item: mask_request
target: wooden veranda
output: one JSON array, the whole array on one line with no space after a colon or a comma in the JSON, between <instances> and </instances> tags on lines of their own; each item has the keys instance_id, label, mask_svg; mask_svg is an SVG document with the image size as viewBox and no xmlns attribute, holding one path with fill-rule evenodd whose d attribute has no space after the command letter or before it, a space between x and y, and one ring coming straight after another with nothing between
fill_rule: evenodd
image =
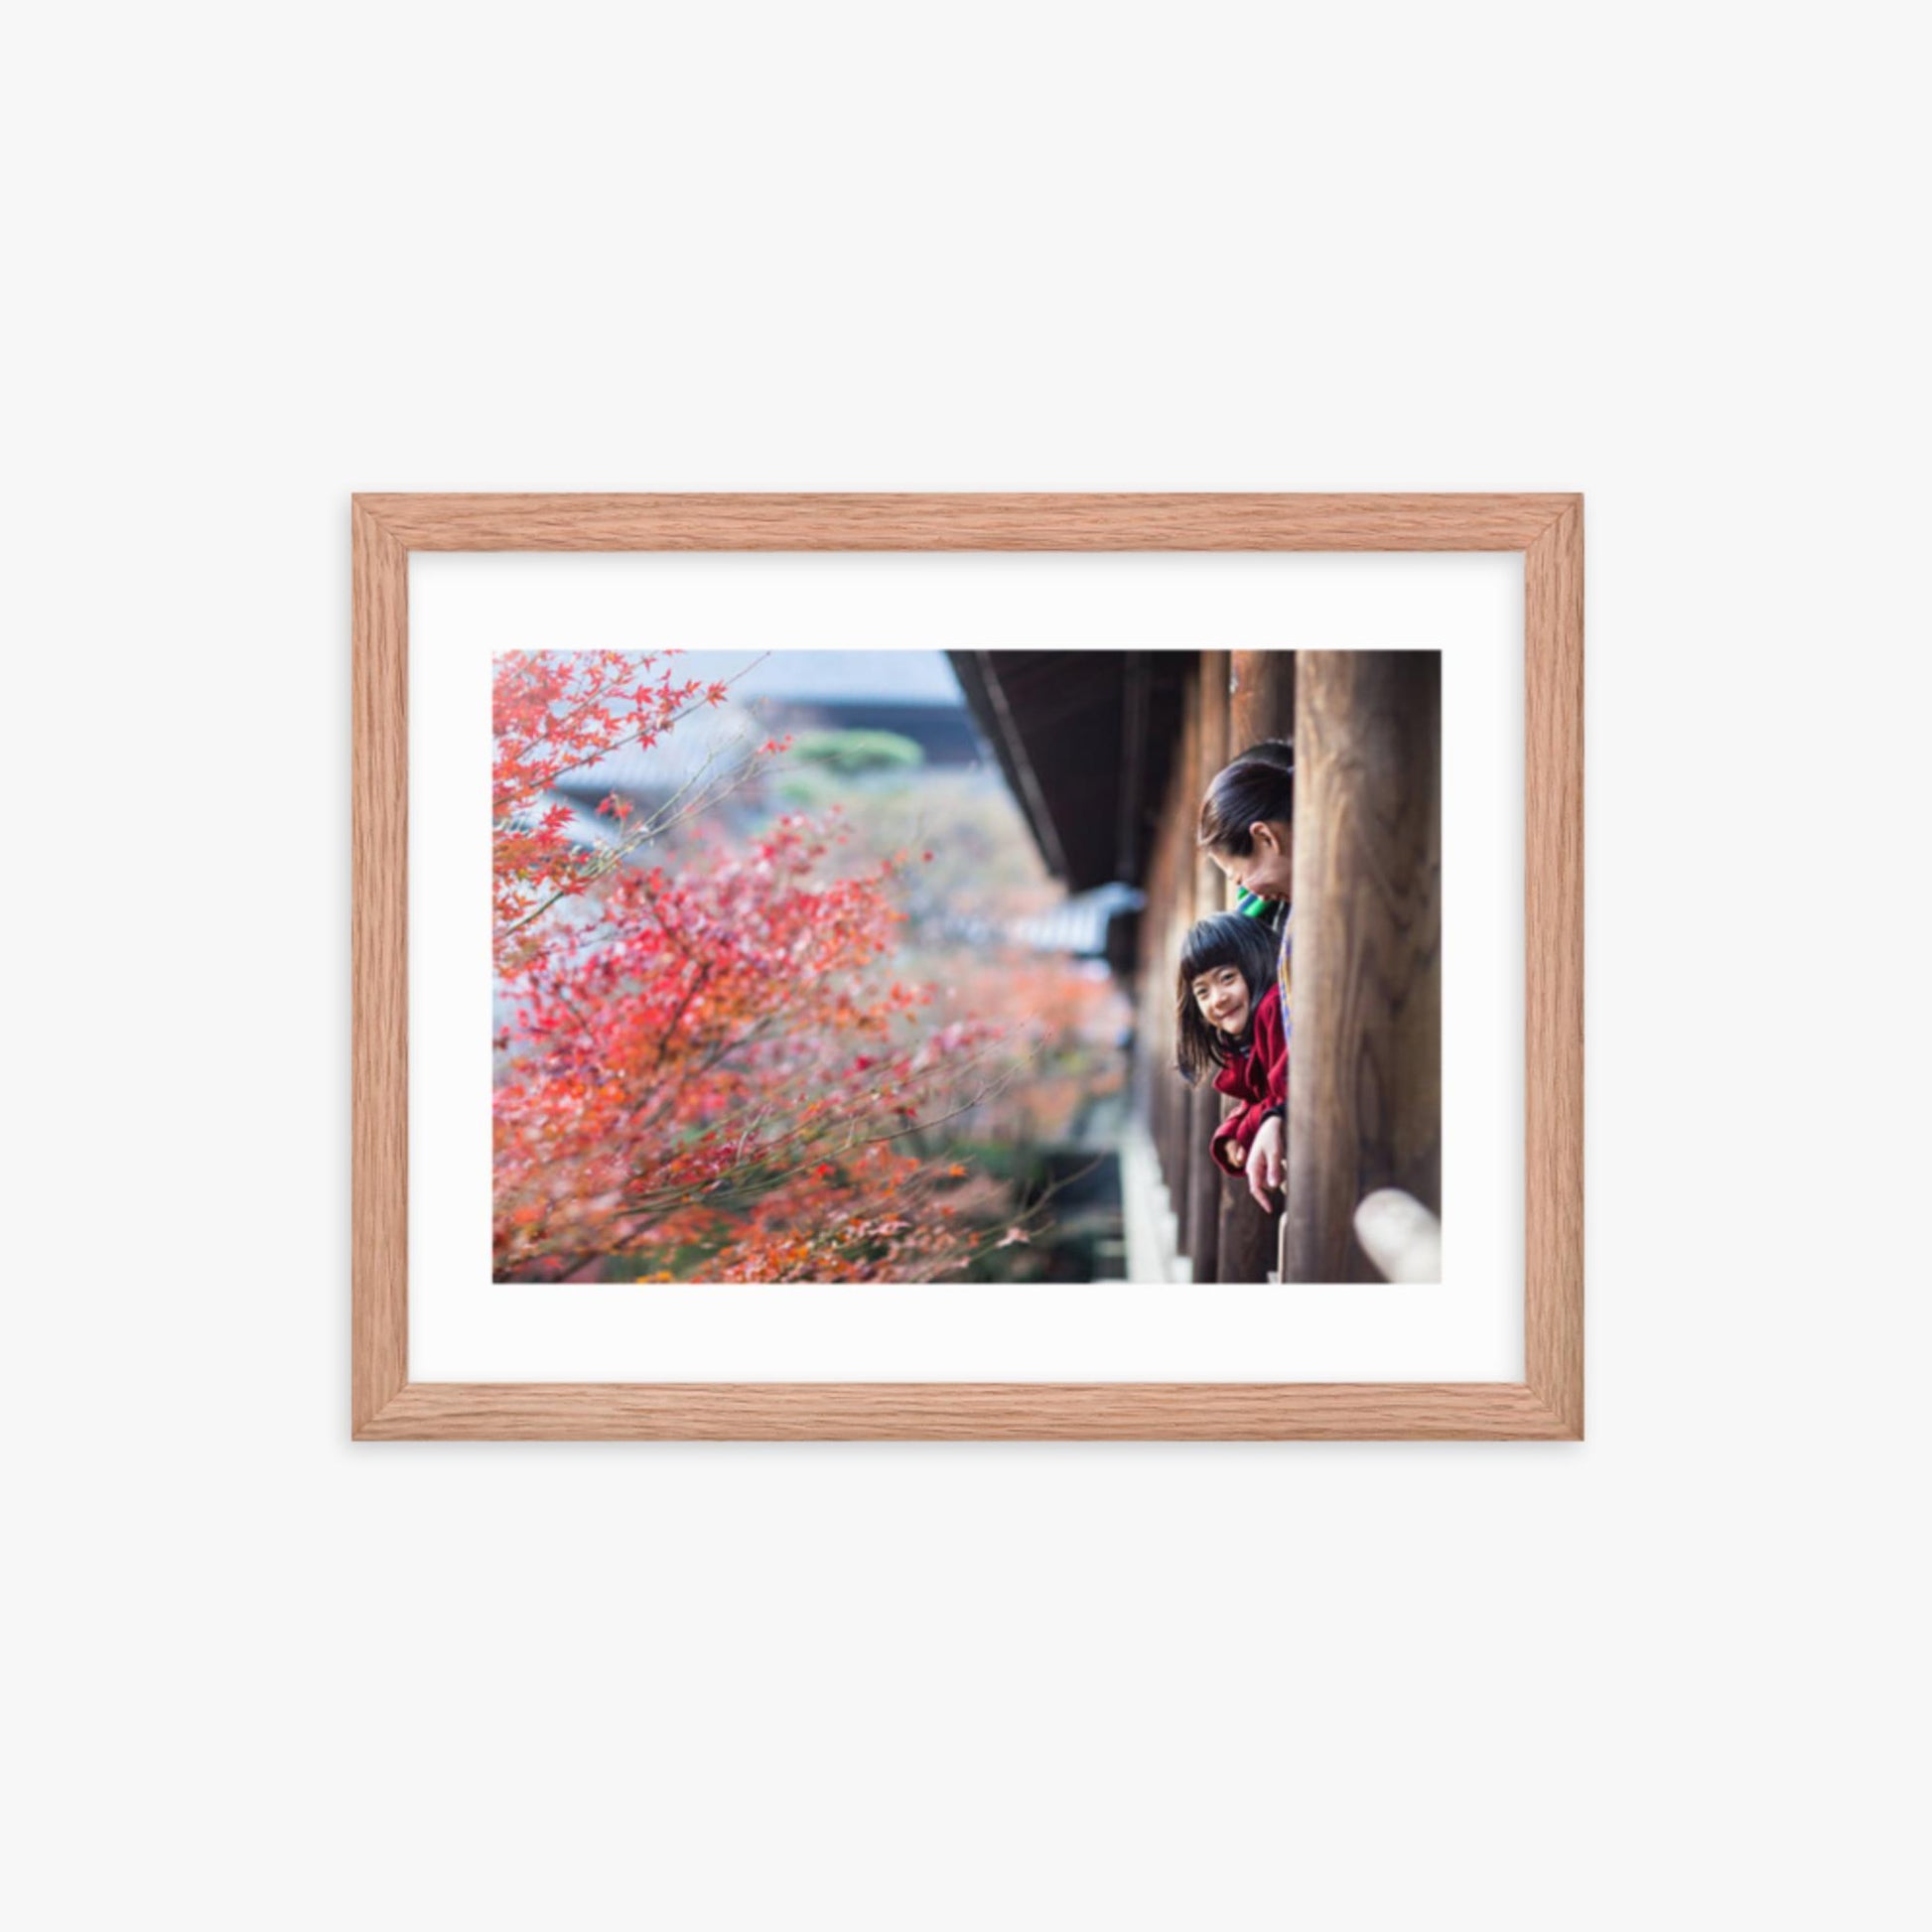
<instances>
[{"instance_id":1,"label":"wooden veranda","mask_svg":"<svg viewBox=\"0 0 1932 1932\"><path fill-rule=\"evenodd\" d=\"M1381 1279L1357 1231L1358 1208L1382 1189L1424 1224L1441 1215L1441 657L1434 652L998 651L952 653L954 667L1050 870L1074 893L1119 881L1145 894L1145 907L1108 953L1135 1001L1134 1115L1157 1173L1173 1249L1166 1272L1203 1282L1339 1282ZM1249 745L1285 737L1295 744L1293 1005L1286 1210L1267 1215L1206 1152L1224 1103L1209 1087L1186 1088L1174 1070L1174 976L1182 937L1193 920L1232 907L1231 888L1194 839L1201 795L1213 773Z\"/></svg>"}]
</instances>

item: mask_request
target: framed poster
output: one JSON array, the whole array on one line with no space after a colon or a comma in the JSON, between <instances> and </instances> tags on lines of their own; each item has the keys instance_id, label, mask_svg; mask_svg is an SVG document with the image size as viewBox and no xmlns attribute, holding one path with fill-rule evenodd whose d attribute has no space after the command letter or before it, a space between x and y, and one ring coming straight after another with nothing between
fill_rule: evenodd
<instances>
[{"instance_id":1,"label":"framed poster","mask_svg":"<svg viewBox=\"0 0 1932 1932\"><path fill-rule=\"evenodd\" d=\"M1576 1438L1582 1436L1582 502L1577 496L365 496L353 501L355 914L353 1396L356 1438Z\"/></svg>"}]
</instances>

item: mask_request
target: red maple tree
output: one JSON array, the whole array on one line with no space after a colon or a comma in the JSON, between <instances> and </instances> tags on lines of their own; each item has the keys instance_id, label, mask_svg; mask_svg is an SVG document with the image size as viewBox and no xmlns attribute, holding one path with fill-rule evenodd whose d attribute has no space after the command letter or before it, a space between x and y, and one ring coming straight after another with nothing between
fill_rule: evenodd
<instances>
[{"instance_id":1,"label":"red maple tree","mask_svg":"<svg viewBox=\"0 0 1932 1932\"><path fill-rule=\"evenodd\" d=\"M672 877L642 849L694 801L684 793L653 814L607 794L595 839L551 787L585 774L621 746L653 746L692 709L723 701L726 686L678 680L664 659L610 652L534 652L499 657L495 690L494 866L496 976L510 1018L497 1035L494 1267L499 1280L557 1280L621 1267L632 1278L737 1281L927 1280L963 1267L986 1240L986 1196L960 1163L931 1161L908 1145L921 1129L979 1102L1013 1070L998 1063L1000 1030L968 1019L930 1026L931 990L891 977L896 890L908 862L902 854L842 877L834 862L841 835L795 813L782 816L745 849L719 851Z\"/></svg>"}]
</instances>

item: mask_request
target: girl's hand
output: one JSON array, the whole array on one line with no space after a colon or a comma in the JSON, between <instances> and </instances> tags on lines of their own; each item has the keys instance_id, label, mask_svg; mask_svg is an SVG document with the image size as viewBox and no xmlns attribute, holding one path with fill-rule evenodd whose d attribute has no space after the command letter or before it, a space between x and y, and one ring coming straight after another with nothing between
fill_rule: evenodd
<instances>
[{"instance_id":1,"label":"girl's hand","mask_svg":"<svg viewBox=\"0 0 1932 1932\"><path fill-rule=\"evenodd\" d=\"M1273 1213L1278 1204L1269 1198L1270 1192L1279 1192L1283 1184L1283 1157L1284 1125L1281 1116L1271 1116L1259 1129L1251 1146L1245 1166L1250 1194L1264 1212Z\"/></svg>"},{"instance_id":2,"label":"girl's hand","mask_svg":"<svg viewBox=\"0 0 1932 1932\"><path fill-rule=\"evenodd\" d=\"M1247 1151L1237 1142L1230 1141L1227 1148L1227 1159L1230 1166L1238 1171L1243 1167Z\"/></svg>"}]
</instances>

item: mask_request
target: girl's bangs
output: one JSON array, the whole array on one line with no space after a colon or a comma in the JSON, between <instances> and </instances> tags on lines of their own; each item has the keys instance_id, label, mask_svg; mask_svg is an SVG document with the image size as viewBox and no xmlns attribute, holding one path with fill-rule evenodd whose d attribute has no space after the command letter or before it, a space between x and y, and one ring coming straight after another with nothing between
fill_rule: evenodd
<instances>
[{"instance_id":1,"label":"girl's bangs","mask_svg":"<svg viewBox=\"0 0 1932 1932\"><path fill-rule=\"evenodd\" d=\"M1202 934L1198 928L1188 934L1183 946L1180 967L1182 979L1189 982L1205 973L1222 967L1243 965L1240 950L1231 934L1210 931Z\"/></svg>"},{"instance_id":2,"label":"girl's bangs","mask_svg":"<svg viewBox=\"0 0 1932 1932\"><path fill-rule=\"evenodd\" d=\"M1274 976L1277 939L1271 927L1244 913L1221 913L1196 922L1183 937L1180 961L1180 981L1183 991L1201 974L1226 966L1237 967L1252 986L1265 985Z\"/></svg>"}]
</instances>

